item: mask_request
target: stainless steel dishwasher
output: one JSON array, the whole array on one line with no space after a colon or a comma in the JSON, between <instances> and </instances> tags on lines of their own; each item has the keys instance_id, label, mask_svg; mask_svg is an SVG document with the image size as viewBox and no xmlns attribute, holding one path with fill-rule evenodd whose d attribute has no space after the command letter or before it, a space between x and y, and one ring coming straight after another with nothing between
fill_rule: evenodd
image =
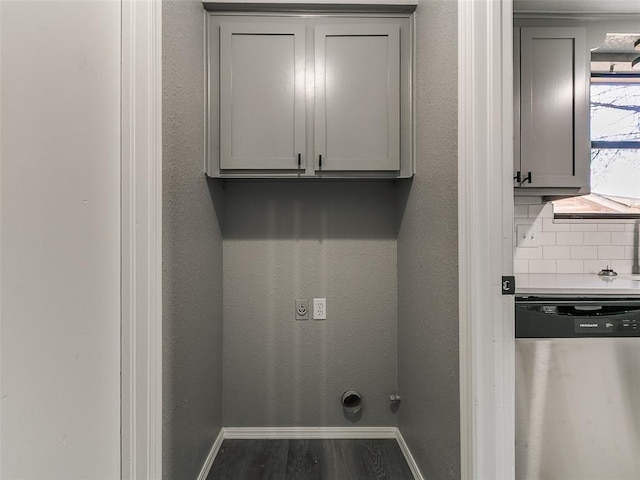
<instances>
[{"instance_id":1,"label":"stainless steel dishwasher","mask_svg":"<svg viewBox=\"0 0 640 480\"><path fill-rule=\"evenodd\" d=\"M640 480L640 298L552 298L527 297L516 299L516 480Z\"/></svg>"}]
</instances>

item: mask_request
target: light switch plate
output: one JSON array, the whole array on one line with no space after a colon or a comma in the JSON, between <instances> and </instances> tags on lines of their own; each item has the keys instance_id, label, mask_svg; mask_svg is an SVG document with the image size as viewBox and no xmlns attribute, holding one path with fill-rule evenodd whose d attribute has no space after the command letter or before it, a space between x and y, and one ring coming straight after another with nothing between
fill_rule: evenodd
<instances>
[{"instance_id":1,"label":"light switch plate","mask_svg":"<svg viewBox=\"0 0 640 480\"><path fill-rule=\"evenodd\" d=\"M537 223L532 224L524 224L518 225L516 230L517 238L517 246L522 248L535 247L540 247L540 232L539 227Z\"/></svg>"}]
</instances>

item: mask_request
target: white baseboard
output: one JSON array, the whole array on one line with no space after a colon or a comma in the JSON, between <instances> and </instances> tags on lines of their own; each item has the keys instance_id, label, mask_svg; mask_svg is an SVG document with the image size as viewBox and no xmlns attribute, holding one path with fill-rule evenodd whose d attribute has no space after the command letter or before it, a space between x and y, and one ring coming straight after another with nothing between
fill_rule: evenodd
<instances>
[{"instance_id":1,"label":"white baseboard","mask_svg":"<svg viewBox=\"0 0 640 480\"><path fill-rule=\"evenodd\" d=\"M396 429L396 439L401 450L404 456L415 479L416 480L425 480L421 473L399 429Z\"/></svg>"},{"instance_id":2,"label":"white baseboard","mask_svg":"<svg viewBox=\"0 0 640 480\"><path fill-rule=\"evenodd\" d=\"M224 438L235 439L293 439L297 438L312 439L363 439L367 438L372 439L396 438L397 427L260 427L256 428L248 427L226 427L224 430Z\"/></svg>"},{"instance_id":3,"label":"white baseboard","mask_svg":"<svg viewBox=\"0 0 640 480\"><path fill-rule=\"evenodd\" d=\"M294 439L298 438L311 439L396 439L413 475L416 480L425 480L422 475L402 435L397 427L223 427L214 443L198 477L197 480L205 480L209 472L224 439Z\"/></svg>"},{"instance_id":4,"label":"white baseboard","mask_svg":"<svg viewBox=\"0 0 640 480\"><path fill-rule=\"evenodd\" d=\"M215 458L221 446L224 439L224 428L222 428L212 446L210 453L209 453L197 478L197 480L205 480L208 475Z\"/></svg>"}]
</instances>

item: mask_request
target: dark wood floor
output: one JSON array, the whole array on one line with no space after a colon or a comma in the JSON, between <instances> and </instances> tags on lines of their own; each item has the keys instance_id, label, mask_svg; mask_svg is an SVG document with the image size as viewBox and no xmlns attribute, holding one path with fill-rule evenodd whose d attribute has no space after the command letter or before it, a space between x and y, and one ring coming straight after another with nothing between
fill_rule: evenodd
<instances>
[{"instance_id":1,"label":"dark wood floor","mask_svg":"<svg viewBox=\"0 0 640 480\"><path fill-rule=\"evenodd\" d=\"M223 442L206 480L394 480L414 480L406 461L395 439L357 440L239 440L228 439Z\"/></svg>"}]
</instances>

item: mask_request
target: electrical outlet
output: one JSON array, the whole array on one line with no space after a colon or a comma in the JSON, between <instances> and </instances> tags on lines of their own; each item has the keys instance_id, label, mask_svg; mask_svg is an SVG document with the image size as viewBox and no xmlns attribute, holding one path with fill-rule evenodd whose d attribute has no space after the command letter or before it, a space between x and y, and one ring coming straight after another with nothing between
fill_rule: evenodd
<instances>
[{"instance_id":1,"label":"electrical outlet","mask_svg":"<svg viewBox=\"0 0 640 480\"><path fill-rule=\"evenodd\" d=\"M309 320L309 299L295 299L295 320Z\"/></svg>"},{"instance_id":2,"label":"electrical outlet","mask_svg":"<svg viewBox=\"0 0 640 480\"><path fill-rule=\"evenodd\" d=\"M316 320L326 320L326 298L313 298L313 318Z\"/></svg>"},{"instance_id":3,"label":"electrical outlet","mask_svg":"<svg viewBox=\"0 0 640 480\"><path fill-rule=\"evenodd\" d=\"M532 247L536 247L540 246L540 230L538 225L534 223L535 224L524 224L518 225L516 230L517 234L517 246L523 248Z\"/></svg>"}]
</instances>

